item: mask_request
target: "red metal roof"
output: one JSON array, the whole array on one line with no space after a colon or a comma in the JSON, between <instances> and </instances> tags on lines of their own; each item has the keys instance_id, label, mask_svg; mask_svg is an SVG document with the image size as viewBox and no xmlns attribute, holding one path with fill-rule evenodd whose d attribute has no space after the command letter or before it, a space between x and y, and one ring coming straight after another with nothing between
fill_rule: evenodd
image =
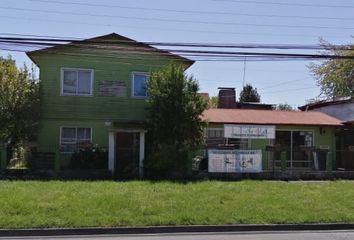
<instances>
[{"instance_id":1,"label":"red metal roof","mask_svg":"<svg viewBox=\"0 0 354 240\"><path fill-rule=\"evenodd\" d=\"M333 126L342 126L342 122L335 118L320 112L310 112L288 111L284 111L256 110L234 109L209 109L203 112L202 119L207 121L211 123L223 123L246 124L254 124L258 125L262 124L285 125L292 125Z\"/></svg>"}]
</instances>

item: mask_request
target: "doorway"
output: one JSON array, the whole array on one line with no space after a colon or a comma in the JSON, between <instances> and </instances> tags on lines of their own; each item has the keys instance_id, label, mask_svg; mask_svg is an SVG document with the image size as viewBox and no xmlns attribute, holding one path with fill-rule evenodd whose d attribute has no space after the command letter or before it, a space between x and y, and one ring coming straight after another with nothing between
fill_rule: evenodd
<instances>
[{"instance_id":1,"label":"doorway","mask_svg":"<svg viewBox=\"0 0 354 240\"><path fill-rule=\"evenodd\" d=\"M139 150L140 146L139 139L139 133L133 132L116 132L116 143L115 147L116 151L115 162L116 170L115 172L118 177L127 178L134 178L139 176Z\"/></svg>"}]
</instances>

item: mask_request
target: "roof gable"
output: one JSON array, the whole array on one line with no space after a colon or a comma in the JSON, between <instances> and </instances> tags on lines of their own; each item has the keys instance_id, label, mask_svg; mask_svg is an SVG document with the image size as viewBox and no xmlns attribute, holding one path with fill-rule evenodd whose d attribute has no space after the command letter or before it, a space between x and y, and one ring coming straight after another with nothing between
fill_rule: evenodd
<instances>
[{"instance_id":1,"label":"roof gable","mask_svg":"<svg viewBox=\"0 0 354 240\"><path fill-rule=\"evenodd\" d=\"M182 62L187 68L192 65L194 61L178 55L170 53L170 52L156 48L145 43L136 41L127 37L120 35L116 33L111 33L106 35L95 37L83 40L73 41L67 44L60 44L26 53L31 59L34 62L38 65L38 63L34 57L34 56L42 54L60 54L60 52L64 52L73 50L85 50L89 49L92 51L105 51L109 53L121 53L121 52L133 54L148 54L165 57L178 62Z\"/></svg>"}]
</instances>

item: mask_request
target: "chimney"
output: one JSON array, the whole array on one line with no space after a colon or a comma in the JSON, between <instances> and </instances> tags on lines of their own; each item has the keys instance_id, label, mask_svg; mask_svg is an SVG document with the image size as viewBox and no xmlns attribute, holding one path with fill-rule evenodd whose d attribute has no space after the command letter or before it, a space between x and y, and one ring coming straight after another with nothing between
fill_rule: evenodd
<instances>
[{"instance_id":1,"label":"chimney","mask_svg":"<svg viewBox=\"0 0 354 240\"><path fill-rule=\"evenodd\" d=\"M210 100L209 93L197 93L207 102Z\"/></svg>"},{"instance_id":2,"label":"chimney","mask_svg":"<svg viewBox=\"0 0 354 240\"><path fill-rule=\"evenodd\" d=\"M218 102L218 108L228 108L232 109L233 108L237 108L236 99L236 93L235 88L227 88L221 87L217 89L219 89Z\"/></svg>"}]
</instances>

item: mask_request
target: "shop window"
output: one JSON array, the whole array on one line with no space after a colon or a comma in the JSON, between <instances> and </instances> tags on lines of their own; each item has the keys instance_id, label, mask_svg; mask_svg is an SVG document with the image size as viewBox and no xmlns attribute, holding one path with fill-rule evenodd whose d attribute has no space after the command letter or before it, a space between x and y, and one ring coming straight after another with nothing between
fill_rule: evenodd
<instances>
[{"instance_id":1,"label":"shop window","mask_svg":"<svg viewBox=\"0 0 354 240\"><path fill-rule=\"evenodd\" d=\"M229 138L224 138L224 129L222 128L207 128L205 134L205 140L206 144L210 147L214 146L215 147L220 146L218 147L227 146L236 149L248 149L250 144L250 140L249 139Z\"/></svg>"},{"instance_id":2,"label":"shop window","mask_svg":"<svg viewBox=\"0 0 354 240\"><path fill-rule=\"evenodd\" d=\"M300 131L296 130L292 131L278 130L276 133L276 138L274 143L275 149L272 158L276 167L281 167L281 160L285 158L287 161L287 168L310 168L312 163L313 155L312 157L313 139L313 131Z\"/></svg>"}]
</instances>

